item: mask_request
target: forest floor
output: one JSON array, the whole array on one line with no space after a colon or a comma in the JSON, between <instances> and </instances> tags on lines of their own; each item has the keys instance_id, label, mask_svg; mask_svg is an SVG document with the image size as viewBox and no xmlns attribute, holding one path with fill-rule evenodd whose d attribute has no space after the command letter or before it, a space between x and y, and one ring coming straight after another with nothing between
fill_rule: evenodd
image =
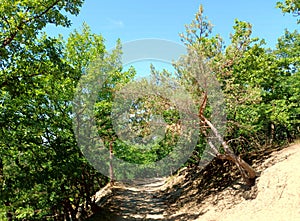
<instances>
[{"instance_id":1,"label":"forest floor","mask_svg":"<svg viewBox=\"0 0 300 221\"><path fill-rule=\"evenodd\" d=\"M298 142L285 148L278 148L275 150L263 150L242 157L253 166L259 175L254 186L250 188L244 185L236 168L228 162L215 159L203 170L195 166L191 168L185 168L172 177L133 181L129 183L117 183L112 187L108 186L100 191L96 195L96 201L99 207L99 212L93 215L90 220L97 221L127 221L144 220L153 221L162 220L175 221L179 220L190 221L195 220L218 221L253 221L263 221L267 220L278 221L292 220L295 221L300 220L300 143Z\"/></svg>"}]
</instances>

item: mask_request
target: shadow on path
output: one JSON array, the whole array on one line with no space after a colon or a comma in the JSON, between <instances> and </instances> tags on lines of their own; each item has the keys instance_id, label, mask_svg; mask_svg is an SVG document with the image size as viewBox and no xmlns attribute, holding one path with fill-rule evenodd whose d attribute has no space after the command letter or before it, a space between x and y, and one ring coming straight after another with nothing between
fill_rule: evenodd
<instances>
[{"instance_id":1,"label":"shadow on path","mask_svg":"<svg viewBox=\"0 0 300 221\"><path fill-rule=\"evenodd\" d=\"M165 178L155 178L157 179L152 179L133 181L123 184L118 183L111 189L111 193L109 197L105 196L105 201L100 206L99 211L91 217L90 217L89 221L143 221L141 220L153 221L170 220L168 221L183 220L192 220L198 217L196 215L192 217L188 214L183 214L169 219L170 214L167 214L168 206L168 199L164 197L160 197L160 190L165 182Z\"/></svg>"}]
</instances>

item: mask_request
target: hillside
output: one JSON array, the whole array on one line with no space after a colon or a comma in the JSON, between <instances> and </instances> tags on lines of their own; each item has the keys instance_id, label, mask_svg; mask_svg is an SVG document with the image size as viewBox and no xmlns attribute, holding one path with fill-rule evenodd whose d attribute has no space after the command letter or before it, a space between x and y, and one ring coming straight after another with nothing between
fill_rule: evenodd
<instances>
[{"instance_id":1,"label":"hillside","mask_svg":"<svg viewBox=\"0 0 300 221\"><path fill-rule=\"evenodd\" d=\"M283 149L279 149L275 151L264 151L244 157L251 162L260 176L257 179L255 186L248 188L244 186L240 179L232 179L235 177L239 177L236 170L226 162L215 160L204 170L200 171L195 168L186 168L180 171L177 175L170 178L164 178L148 180L141 180L129 183L118 183L112 188L108 186L96 194L99 211L89 220L104 220L108 221L131 220L147 220L151 221L158 220L205 220L209 221L262 220L300 220L300 172L299 168L300 156L300 144L296 143Z\"/></svg>"},{"instance_id":2,"label":"hillside","mask_svg":"<svg viewBox=\"0 0 300 221\"><path fill-rule=\"evenodd\" d=\"M256 182L255 186L248 190L239 185L239 180L233 183L223 190L210 195L199 203L191 199L181 208L177 211L174 216L184 213L199 214L196 220L219 221L227 221L244 220L242 221L273 220L279 221L288 220L300 220L300 173L299 169L300 155L300 144L294 144L282 150L274 152L266 159L257 165L254 165L260 174Z\"/></svg>"}]
</instances>

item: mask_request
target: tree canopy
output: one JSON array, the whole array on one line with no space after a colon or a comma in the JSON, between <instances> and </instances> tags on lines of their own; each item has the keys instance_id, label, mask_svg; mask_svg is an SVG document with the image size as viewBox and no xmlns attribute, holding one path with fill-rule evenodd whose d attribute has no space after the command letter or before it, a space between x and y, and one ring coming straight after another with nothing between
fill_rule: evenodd
<instances>
[{"instance_id":1,"label":"tree canopy","mask_svg":"<svg viewBox=\"0 0 300 221\"><path fill-rule=\"evenodd\" d=\"M123 86L133 82L136 71L132 68L125 71L121 62L122 46L120 39L116 43L116 48L108 53L102 35L92 33L88 25L84 23L81 30L74 30L66 40L62 37L50 37L42 30L49 24L66 27L71 26L68 15L78 15L80 8L83 4L83 0L22 0L12 1L3 0L0 7L0 190L0 220L77 220L80 212L82 217L88 216L85 212L96 208L93 196L95 192L108 183L109 179L97 171L88 161L76 138L74 127L74 97L81 78L91 81L89 73L95 69L105 71L107 78L98 92L93 112L96 120L97 134L104 142L105 148L116 157L131 163L147 165L166 157L180 142L186 144L190 136L180 137L183 117L179 113L183 111L185 95L177 99L177 104L171 102L170 97L164 98L156 94L144 96L132 102L129 110L131 114L126 126L118 123L124 134L131 130L136 134L131 143L122 142L115 130L112 114L117 91L122 91ZM278 41L275 49L266 48L264 40L252 36L252 24L235 19L229 45L225 45L221 35L213 35L213 25L204 14L203 7L200 7L193 21L186 26L186 31L179 36L190 52L174 63L175 73L165 71L157 71L153 65L151 71L155 83L167 91L171 88L183 87L191 96L198 114L190 126L198 128L197 143L194 154L186 164L198 164L201 159L205 158L204 150L209 144L214 156L235 162L245 178L254 178L256 174L247 163L238 157L239 154L284 144L298 138L300 130L300 71L300 35L298 31L285 31ZM151 136L151 122L159 115L163 122L160 126L166 127L160 141L156 142ZM284 12L299 15L299 0L286 0L276 4ZM134 171L127 171L126 177L130 178ZM176 153L179 159L185 153ZM164 166L170 168L170 173L174 172L169 164ZM112 173L114 168L107 161ZM129 96L131 91L127 91L124 95ZM223 117L216 119L216 114ZM117 177L121 174L110 174ZM140 84L146 88L147 84Z\"/></svg>"},{"instance_id":2,"label":"tree canopy","mask_svg":"<svg viewBox=\"0 0 300 221\"><path fill-rule=\"evenodd\" d=\"M290 13L294 15L295 16L300 16L300 1L298 0L283 0L285 1L281 1L277 2L277 7L281 9L283 13ZM300 23L300 19L298 19L297 21L298 25Z\"/></svg>"}]
</instances>

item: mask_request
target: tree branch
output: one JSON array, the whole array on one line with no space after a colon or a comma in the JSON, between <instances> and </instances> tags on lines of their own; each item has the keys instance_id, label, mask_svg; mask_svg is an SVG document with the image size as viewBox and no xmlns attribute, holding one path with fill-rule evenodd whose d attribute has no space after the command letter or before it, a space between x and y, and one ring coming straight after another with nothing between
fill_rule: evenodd
<instances>
[{"instance_id":1,"label":"tree branch","mask_svg":"<svg viewBox=\"0 0 300 221\"><path fill-rule=\"evenodd\" d=\"M56 0L55 2L48 7L41 13L26 20L21 21L19 25L17 26L15 31L9 36L5 39L4 40L1 47L3 48L10 44L14 39L18 33L18 32L23 30L23 26L28 23L32 22L32 21L40 18L48 12L56 5L62 0Z\"/></svg>"}]
</instances>

